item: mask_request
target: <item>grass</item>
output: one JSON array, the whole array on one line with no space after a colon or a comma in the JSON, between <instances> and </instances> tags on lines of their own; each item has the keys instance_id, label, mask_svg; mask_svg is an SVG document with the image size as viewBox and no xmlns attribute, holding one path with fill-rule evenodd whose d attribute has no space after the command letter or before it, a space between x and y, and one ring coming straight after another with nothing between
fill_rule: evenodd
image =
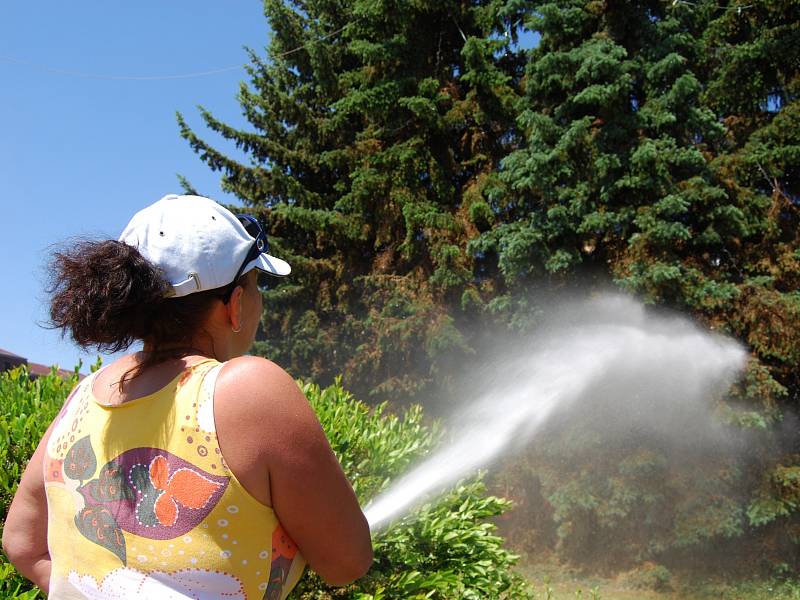
<instances>
[{"instance_id":1,"label":"grass","mask_svg":"<svg viewBox=\"0 0 800 600\"><path fill-rule=\"evenodd\" d=\"M518 569L531 584L535 600L746 600L800 600L800 578L733 581L713 580L703 580L673 576L663 589L657 590L640 587L641 583L633 576L626 574L611 578L584 574L552 564L532 564L523 562Z\"/></svg>"}]
</instances>

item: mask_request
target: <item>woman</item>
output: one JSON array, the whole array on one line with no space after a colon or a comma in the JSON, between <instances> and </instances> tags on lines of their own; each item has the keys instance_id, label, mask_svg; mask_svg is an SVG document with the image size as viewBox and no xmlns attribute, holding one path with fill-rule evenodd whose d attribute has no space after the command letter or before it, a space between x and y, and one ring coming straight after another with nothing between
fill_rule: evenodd
<instances>
[{"instance_id":1,"label":"woman","mask_svg":"<svg viewBox=\"0 0 800 600\"><path fill-rule=\"evenodd\" d=\"M284 598L299 579L306 562L331 585L344 585L363 575L373 561L368 524L312 409L293 379L272 361L245 355L254 340L262 311L262 297L256 283L260 271L281 277L290 273L289 264L268 254L266 236L252 217L237 216L206 197L169 195L135 215L117 241L84 242L54 258L51 320L82 346L118 351L142 339L143 351L124 356L83 380L73 391L36 450L24 474L4 524L3 549L18 569L53 598Z\"/></svg>"}]
</instances>

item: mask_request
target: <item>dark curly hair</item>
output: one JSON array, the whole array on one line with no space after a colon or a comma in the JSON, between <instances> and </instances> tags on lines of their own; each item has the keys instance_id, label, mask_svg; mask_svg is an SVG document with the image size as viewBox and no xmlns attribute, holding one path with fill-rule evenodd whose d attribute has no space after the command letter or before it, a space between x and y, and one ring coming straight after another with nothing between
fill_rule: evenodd
<instances>
[{"instance_id":1,"label":"dark curly hair","mask_svg":"<svg viewBox=\"0 0 800 600\"><path fill-rule=\"evenodd\" d=\"M122 242L111 240L99 241L77 240L66 249L55 252L47 290L50 295L50 326L71 337L83 349L95 348L100 351L116 352L128 349L138 339L155 350L147 353L143 362L124 374L119 384L121 389L126 380L137 376L148 367L171 358L179 358L192 352L191 341L200 331L215 301L225 301L225 293L230 287L200 292L177 298L167 298L169 286L160 269L145 259L137 249ZM169 349L159 349L168 343ZM244 281L243 276L236 284Z\"/></svg>"}]
</instances>

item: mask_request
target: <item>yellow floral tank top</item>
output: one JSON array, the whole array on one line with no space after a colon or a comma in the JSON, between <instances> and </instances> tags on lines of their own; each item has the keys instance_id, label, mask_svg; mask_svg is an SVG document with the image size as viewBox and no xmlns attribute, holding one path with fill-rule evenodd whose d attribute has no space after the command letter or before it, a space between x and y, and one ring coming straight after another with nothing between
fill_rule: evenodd
<instances>
[{"instance_id":1,"label":"yellow floral tank top","mask_svg":"<svg viewBox=\"0 0 800 600\"><path fill-rule=\"evenodd\" d=\"M50 599L129 599L284 599L302 575L305 563L289 536L285 533L271 508L251 497L228 468L221 453L215 431L213 411L214 384L221 365L212 359L193 365L158 392L114 407L101 405L92 398L93 374L82 381L65 403L49 438L44 467L48 509L48 543L52 565Z\"/></svg>"}]
</instances>

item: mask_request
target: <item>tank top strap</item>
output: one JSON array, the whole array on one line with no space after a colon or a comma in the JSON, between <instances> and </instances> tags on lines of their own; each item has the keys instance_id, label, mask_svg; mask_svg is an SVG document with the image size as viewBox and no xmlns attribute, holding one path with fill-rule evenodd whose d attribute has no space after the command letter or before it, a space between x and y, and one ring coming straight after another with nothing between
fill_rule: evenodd
<instances>
[{"instance_id":1,"label":"tank top strap","mask_svg":"<svg viewBox=\"0 0 800 600\"><path fill-rule=\"evenodd\" d=\"M215 426L213 401L216 376L223 364L214 359L207 359L191 365L182 375L172 393L165 401L169 401L173 408L178 427L173 433L173 449L185 458L198 461L198 465L213 473L227 475L227 469L220 453Z\"/></svg>"},{"instance_id":2,"label":"tank top strap","mask_svg":"<svg viewBox=\"0 0 800 600\"><path fill-rule=\"evenodd\" d=\"M94 382L99 373L108 365L104 365L79 381L67 396L53 422L50 437L47 443L48 452L53 455L63 455L67 448L67 444L74 441L80 417L88 408L88 401L91 395ZM50 467L45 460L45 473Z\"/></svg>"},{"instance_id":3,"label":"tank top strap","mask_svg":"<svg viewBox=\"0 0 800 600\"><path fill-rule=\"evenodd\" d=\"M195 378L198 386L195 395L197 424L203 430L215 434L216 430L214 418L214 395L216 382L218 375L225 363L221 363L217 361L205 363L201 369L197 371Z\"/></svg>"}]
</instances>

